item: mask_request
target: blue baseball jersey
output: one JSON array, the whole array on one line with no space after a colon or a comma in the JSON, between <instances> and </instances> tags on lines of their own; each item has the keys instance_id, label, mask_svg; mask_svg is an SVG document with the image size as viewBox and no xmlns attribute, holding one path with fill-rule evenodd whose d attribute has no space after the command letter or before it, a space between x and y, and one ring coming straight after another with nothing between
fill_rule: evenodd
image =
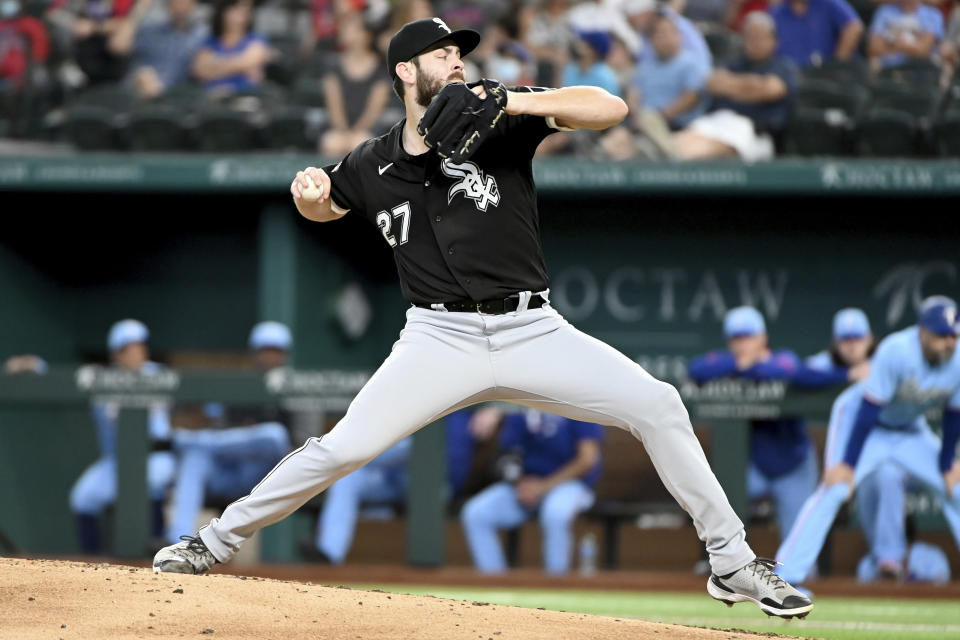
<instances>
[{"instance_id":1,"label":"blue baseball jersey","mask_svg":"<svg viewBox=\"0 0 960 640\"><path fill-rule=\"evenodd\" d=\"M505 419L501 435L501 447L506 450L520 449L522 453L524 474L547 477L575 459L580 441L587 439L593 439L599 441L603 440L603 427L597 424L577 421L550 414L532 410L528 410L521 413L508 415ZM602 467L602 461L598 460L594 467L579 479L589 486L593 486L599 477Z\"/></svg>"},{"instance_id":2,"label":"blue baseball jersey","mask_svg":"<svg viewBox=\"0 0 960 640\"><path fill-rule=\"evenodd\" d=\"M890 335L881 342L872 361L871 372L864 385L864 395L870 401L883 407L876 422L887 428L910 428L916 418L930 409L941 409L945 407L960 412L960 348L949 361L937 366L930 365L923 356L918 328L914 326Z\"/></svg>"},{"instance_id":3,"label":"blue baseball jersey","mask_svg":"<svg viewBox=\"0 0 960 640\"><path fill-rule=\"evenodd\" d=\"M849 368L836 363L829 351L824 350L806 358L791 379L793 385L810 388L823 387L844 384L848 381Z\"/></svg>"},{"instance_id":4,"label":"blue baseball jersey","mask_svg":"<svg viewBox=\"0 0 960 640\"><path fill-rule=\"evenodd\" d=\"M97 433L98 441L102 456L107 457L116 456L116 437L117 421L120 409L119 405L115 403L96 403L91 406L92 415ZM149 407L148 430L150 438L155 441L168 441L171 437L171 428L169 406L162 403L155 403ZM163 366L154 362L146 362L141 369L141 373L148 375L154 375L164 370Z\"/></svg>"},{"instance_id":5,"label":"blue baseball jersey","mask_svg":"<svg viewBox=\"0 0 960 640\"><path fill-rule=\"evenodd\" d=\"M803 463L811 446L804 421L799 418L784 418L776 420L751 420L751 436L750 461L765 477L772 478L787 474ZM688 372L691 378L700 383L726 377L739 377L757 381L792 380L801 366L795 353L789 350L772 351L770 357L744 370L738 370L734 356L729 350L717 350L693 359L688 364Z\"/></svg>"}]
</instances>

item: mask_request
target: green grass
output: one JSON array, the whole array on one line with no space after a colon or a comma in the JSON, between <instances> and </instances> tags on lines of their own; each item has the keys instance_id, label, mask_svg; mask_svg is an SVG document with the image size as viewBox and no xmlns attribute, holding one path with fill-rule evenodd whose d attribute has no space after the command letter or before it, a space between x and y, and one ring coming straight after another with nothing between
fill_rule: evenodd
<instances>
[{"instance_id":1,"label":"green grass","mask_svg":"<svg viewBox=\"0 0 960 640\"><path fill-rule=\"evenodd\" d=\"M786 621L769 617L745 602L729 608L703 594L596 591L441 587L395 585L376 585L382 589L397 593L408 593L532 608L543 607L547 609L620 617L629 617L652 621L713 628L734 628L802 637L847 640L936 640L960 637L960 602L948 600L909 600L825 597L817 598L815 609L805 621ZM372 589L372 584L358 587Z\"/></svg>"}]
</instances>

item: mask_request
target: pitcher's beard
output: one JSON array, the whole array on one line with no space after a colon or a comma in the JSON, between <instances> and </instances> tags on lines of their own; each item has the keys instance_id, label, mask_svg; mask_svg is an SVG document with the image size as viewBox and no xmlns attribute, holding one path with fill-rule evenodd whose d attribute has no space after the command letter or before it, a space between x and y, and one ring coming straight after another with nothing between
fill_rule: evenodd
<instances>
[{"instance_id":1,"label":"pitcher's beard","mask_svg":"<svg viewBox=\"0 0 960 640\"><path fill-rule=\"evenodd\" d=\"M417 74L416 90L417 88L417 103L424 108L428 107L433 97L439 93L445 85L455 82L465 82L465 75L461 72L456 72L452 74L445 80L434 78L429 78L422 72Z\"/></svg>"}]
</instances>

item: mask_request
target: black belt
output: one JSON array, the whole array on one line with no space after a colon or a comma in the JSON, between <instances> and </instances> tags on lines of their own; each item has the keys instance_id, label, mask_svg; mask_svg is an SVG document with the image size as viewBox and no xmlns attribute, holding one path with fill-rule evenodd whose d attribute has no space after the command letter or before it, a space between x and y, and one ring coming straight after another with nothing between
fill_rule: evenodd
<instances>
[{"instance_id":1,"label":"black belt","mask_svg":"<svg viewBox=\"0 0 960 640\"><path fill-rule=\"evenodd\" d=\"M449 312L476 312L491 315L504 314L518 310L520 302L519 296L512 296L507 298L478 301L462 300L446 302L442 303L444 309ZM527 309L537 309L547 304L547 300L538 293L531 296ZM415 306L432 310L433 304L414 303Z\"/></svg>"}]
</instances>

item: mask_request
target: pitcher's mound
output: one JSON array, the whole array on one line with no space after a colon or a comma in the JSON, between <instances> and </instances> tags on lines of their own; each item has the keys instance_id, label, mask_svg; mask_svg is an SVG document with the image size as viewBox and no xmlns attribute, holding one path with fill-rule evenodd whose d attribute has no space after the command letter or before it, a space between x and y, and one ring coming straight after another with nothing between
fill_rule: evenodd
<instances>
[{"instance_id":1,"label":"pitcher's mound","mask_svg":"<svg viewBox=\"0 0 960 640\"><path fill-rule=\"evenodd\" d=\"M512 607L472 602L312 585L304 583L221 575L204 576L154 575L150 569L63 561L0 558L0 638L104 639L139 638L239 638L262 639L321 638L328 640L514 640L655 638L659 640L689 639L718 640L757 638L751 634L707 630L624 619Z\"/></svg>"}]
</instances>

